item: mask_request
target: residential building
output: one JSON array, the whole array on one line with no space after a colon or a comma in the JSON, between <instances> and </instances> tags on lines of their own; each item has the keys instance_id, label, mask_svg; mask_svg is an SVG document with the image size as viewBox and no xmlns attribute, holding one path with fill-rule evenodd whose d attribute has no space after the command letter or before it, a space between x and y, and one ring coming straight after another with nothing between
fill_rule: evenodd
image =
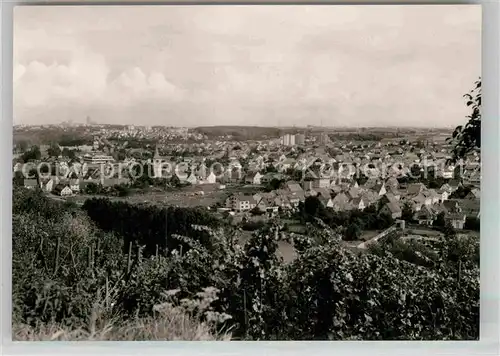
<instances>
[{"instance_id":1,"label":"residential building","mask_svg":"<svg viewBox=\"0 0 500 356\"><path fill-rule=\"evenodd\" d=\"M326 133L321 133L320 137L319 138L319 143L322 145L328 145L330 143L330 139L328 134Z\"/></svg>"},{"instance_id":2,"label":"residential building","mask_svg":"<svg viewBox=\"0 0 500 356\"><path fill-rule=\"evenodd\" d=\"M49 179L44 180L44 182L42 182L41 187L45 192L52 192L53 189L55 185L55 180L51 178L47 178Z\"/></svg>"},{"instance_id":3,"label":"residential building","mask_svg":"<svg viewBox=\"0 0 500 356\"><path fill-rule=\"evenodd\" d=\"M463 212L458 202L446 202L447 208L447 212L445 215L445 221L449 222L453 227L454 229L458 229L459 230L463 229L465 224L466 218L467 215Z\"/></svg>"},{"instance_id":4,"label":"residential building","mask_svg":"<svg viewBox=\"0 0 500 356\"><path fill-rule=\"evenodd\" d=\"M314 179L312 182L312 187L313 189L318 188L329 188L330 186L331 180L328 178L319 178L321 177Z\"/></svg>"},{"instance_id":5,"label":"residential building","mask_svg":"<svg viewBox=\"0 0 500 356\"><path fill-rule=\"evenodd\" d=\"M228 200L228 204L230 208L234 211L248 211L252 209L256 206L256 202L253 196L240 193L241 194L235 194L231 196Z\"/></svg>"},{"instance_id":6,"label":"residential building","mask_svg":"<svg viewBox=\"0 0 500 356\"><path fill-rule=\"evenodd\" d=\"M73 194L73 192L69 186L68 184L64 184L60 183L61 184L57 184L54 188L54 194L61 196L69 196Z\"/></svg>"},{"instance_id":7,"label":"residential building","mask_svg":"<svg viewBox=\"0 0 500 356\"><path fill-rule=\"evenodd\" d=\"M76 193L80 191L80 184L79 179L71 179L69 182L69 186L73 193Z\"/></svg>"},{"instance_id":8,"label":"residential building","mask_svg":"<svg viewBox=\"0 0 500 356\"><path fill-rule=\"evenodd\" d=\"M39 185L37 179L24 179L24 187L28 189L36 189Z\"/></svg>"},{"instance_id":9,"label":"residential building","mask_svg":"<svg viewBox=\"0 0 500 356\"><path fill-rule=\"evenodd\" d=\"M389 215L394 219L397 219L401 217L402 211L400 205L396 202L389 202L384 205L381 210L381 213L385 213Z\"/></svg>"},{"instance_id":10,"label":"residential building","mask_svg":"<svg viewBox=\"0 0 500 356\"><path fill-rule=\"evenodd\" d=\"M194 185L198 184L198 181L195 175L196 174L191 173L186 179L185 182L190 183L188 184Z\"/></svg>"},{"instance_id":11,"label":"residential building","mask_svg":"<svg viewBox=\"0 0 500 356\"><path fill-rule=\"evenodd\" d=\"M476 200L476 199L479 200L480 198L480 189L474 188L466 195L465 199Z\"/></svg>"},{"instance_id":12,"label":"residential building","mask_svg":"<svg viewBox=\"0 0 500 356\"><path fill-rule=\"evenodd\" d=\"M466 214L462 213L451 213L444 217L446 221L450 222L454 229L461 230L463 229L466 221Z\"/></svg>"},{"instance_id":13,"label":"residential building","mask_svg":"<svg viewBox=\"0 0 500 356\"><path fill-rule=\"evenodd\" d=\"M305 143L305 135L303 134L299 134L295 135L295 143L298 145L304 145Z\"/></svg>"},{"instance_id":14,"label":"residential building","mask_svg":"<svg viewBox=\"0 0 500 356\"><path fill-rule=\"evenodd\" d=\"M362 197L359 197L352 199L350 203L353 209L356 209L362 211L366 208L366 206L364 202Z\"/></svg>"},{"instance_id":15,"label":"residential building","mask_svg":"<svg viewBox=\"0 0 500 356\"><path fill-rule=\"evenodd\" d=\"M425 189L425 185L421 183L419 183L409 184L406 190L406 192L408 196L417 196L422 193Z\"/></svg>"},{"instance_id":16,"label":"residential building","mask_svg":"<svg viewBox=\"0 0 500 356\"><path fill-rule=\"evenodd\" d=\"M331 203L331 208L335 211L343 211L350 210L351 208L351 204L350 204L348 196L344 193L341 192L333 197Z\"/></svg>"},{"instance_id":17,"label":"residential building","mask_svg":"<svg viewBox=\"0 0 500 356\"><path fill-rule=\"evenodd\" d=\"M284 159L279 161L278 163L278 167L281 172L283 172L291 168L293 168L296 164L296 160L292 158L286 158Z\"/></svg>"},{"instance_id":18,"label":"residential building","mask_svg":"<svg viewBox=\"0 0 500 356\"><path fill-rule=\"evenodd\" d=\"M420 225L432 226L436 216L435 212L429 207L424 205L420 211L419 211L415 213L414 218Z\"/></svg>"},{"instance_id":19,"label":"residential building","mask_svg":"<svg viewBox=\"0 0 500 356\"><path fill-rule=\"evenodd\" d=\"M386 188L384 183L377 183L372 189L378 196L382 196L386 194L387 192Z\"/></svg>"},{"instance_id":20,"label":"residential building","mask_svg":"<svg viewBox=\"0 0 500 356\"><path fill-rule=\"evenodd\" d=\"M215 184L216 182L216 176L213 171L207 176L206 181L206 183L209 184Z\"/></svg>"},{"instance_id":21,"label":"residential building","mask_svg":"<svg viewBox=\"0 0 500 356\"><path fill-rule=\"evenodd\" d=\"M289 181L285 183L286 188L291 192L294 193L302 193L304 192L300 184L294 181Z\"/></svg>"},{"instance_id":22,"label":"residential building","mask_svg":"<svg viewBox=\"0 0 500 356\"><path fill-rule=\"evenodd\" d=\"M296 135L286 134L281 137L281 144L285 146L291 146L295 145L295 136Z\"/></svg>"},{"instance_id":23,"label":"residential building","mask_svg":"<svg viewBox=\"0 0 500 356\"><path fill-rule=\"evenodd\" d=\"M83 156L83 159L85 163L96 164L105 164L110 163L114 161L114 159L112 156L100 154L94 155L87 154Z\"/></svg>"},{"instance_id":24,"label":"residential building","mask_svg":"<svg viewBox=\"0 0 500 356\"><path fill-rule=\"evenodd\" d=\"M256 185L260 185L261 183L261 178L264 176L258 172L252 172L254 173L250 173L245 176L245 183L250 184Z\"/></svg>"}]
</instances>

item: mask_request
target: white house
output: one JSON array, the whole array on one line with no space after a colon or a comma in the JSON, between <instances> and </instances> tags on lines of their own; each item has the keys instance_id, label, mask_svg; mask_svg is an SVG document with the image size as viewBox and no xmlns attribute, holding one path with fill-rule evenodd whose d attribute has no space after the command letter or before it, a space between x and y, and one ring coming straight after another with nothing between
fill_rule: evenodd
<instances>
[{"instance_id":1,"label":"white house","mask_svg":"<svg viewBox=\"0 0 500 356\"><path fill-rule=\"evenodd\" d=\"M55 182L54 179L50 178L44 185L43 183L42 189L43 189L47 192L51 192L53 190Z\"/></svg>"},{"instance_id":2,"label":"white house","mask_svg":"<svg viewBox=\"0 0 500 356\"><path fill-rule=\"evenodd\" d=\"M439 189L437 192L437 193L439 197L439 202L442 202L448 200L449 196L449 192L443 189Z\"/></svg>"},{"instance_id":3,"label":"white house","mask_svg":"<svg viewBox=\"0 0 500 356\"><path fill-rule=\"evenodd\" d=\"M382 196L386 194L387 192L386 188L384 183L379 183L381 184L377 184L373 187L373 191L379 195L377 196Z\"/></svg>"},{"instance_id":4,"label":"white house","mask_svg":"<svg viewBox=\"0 0 500 356\"><path fill-rule=\"evenodd\" d=\"M73 192L69 186L70 185L64 184L59 184L54 187L54 192L56 195L65 196L69 196L73 194Z\"/></svg>"},{"instance_id":5,"label":"white house","mask_svg":"<svg viewBox=\"0 0 500 356\"><path fill-rule=\"evenodd\" d=\"M228 199L228 206L234 211L247 211L252 209L256 206L256 202L253 196L246 195L242 194L235 194Z\"/></svg>"},{"instance_id":6,"label":"white house","mask_svg":"<svg viewBox=\"0 0 500 356\"><path fill-rule=\"evenodd\" d=\"M258 185L259 185L263 182L261 180L263 176L263 175L258 172L254 172L256 173L251 173L246 176L245 178L245 182L249 184Z\"/></svg>"},{"instance_id":7,"label":"white house","mask_svg":"<svg viewBox=\"0 0 500 356\"><path fill-rule=\"evenodd\" d=\"M22 170L22 166L24 166L19 162L17 162L14 166L13 171L15 172L20 171Z\"/></svg>"},{"instance_id":8,"label":"white house","mask_svg":"<svg viewBox=\"0 0 500 356\"><path fill-rule=\"evenodd\" d=\"M216 174L215 176L214 172L212 172L207 176L206 181L206 183L211 184L215 184L216 182Z\"/></svg>"}]
</instances>

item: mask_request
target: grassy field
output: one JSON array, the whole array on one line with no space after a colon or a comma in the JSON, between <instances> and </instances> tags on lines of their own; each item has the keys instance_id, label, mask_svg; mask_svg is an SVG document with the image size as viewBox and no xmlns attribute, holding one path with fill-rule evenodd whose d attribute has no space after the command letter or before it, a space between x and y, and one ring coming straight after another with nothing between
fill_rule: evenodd
<instances>
[{"instance_id":1,"label":"grassy field","mask_svg":"<svg viewBox=\"0 0 500 356\"><path fill-rule=\"evenodd\" d=\"M219 202L223 202L227 196L227 192L223 191L206 192L202 195L195 193L197 192L182 191L174 192L152 191L140 193L134 193L125 197L116 197L110 196L106 198L115 201L126 201L132 203L153 203L177 206L182 207L194 207L198 206L207 207L212 206ZM87 199L101 197L96 195L90 195L80 194L75 196L67 198L67 200L79 203L83 203Z\"/></svg>"},{"instance_id":2,"label":"grassy field","mask_svg":"<svg viewBox=\"0 0 500 356\"><path fill-rule=\"evenodd\" d=\"M130 194L126 197L104 196L111 200L126 201L132 203L153 203L170 205L182 207L198 207L196 206L207 207L212 206L218 203L224 203L228 196L235 192L240 192L252 194L261 189L253 186L246 187L234 185L222 190L205 190L202 192L203 186L192 186L173 191L167 191L157 188L152 188L145 190L132 190ZM93 198L102 196L94 195L79 194L64 199L78 203L82 203L87 199Z\"/></svg>"}]
</instances>

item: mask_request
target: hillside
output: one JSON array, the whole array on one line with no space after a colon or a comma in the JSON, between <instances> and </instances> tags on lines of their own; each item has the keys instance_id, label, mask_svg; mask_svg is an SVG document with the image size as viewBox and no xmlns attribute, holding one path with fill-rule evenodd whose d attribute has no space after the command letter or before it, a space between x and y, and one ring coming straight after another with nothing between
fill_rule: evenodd
<instances>
[{"instance_id":1,"label":"hillside","mask_svg":"<svg viewBox=\"0 0 500 356\"><path fill-rule=\"evenodd\" d=\"M238 243L238 233L193 209L140 207L98 199L85 204L83 208L47 199L38 192L16 187L13 194L13 320L16 339L135 339L214 338L256 340L322 340L335 339L392 340L477 339L479 335L479 278L478 241L446 238L433 246L428 258L418 257L428 250L413 243L400 242L383 249L360 254L342 247L339 235L325 227L319 230L311 226L307 235L282 235L279 226L273 223L254 233L242 248ZM279 239L293 238L297 256L291 263L285 263L277 253ZM174 327L179 314L190 320L185 330ZM166 227L160 223L166 216L169 222ZM231 336L220 332L231 330Z\"/></svg>"}]
</instances>

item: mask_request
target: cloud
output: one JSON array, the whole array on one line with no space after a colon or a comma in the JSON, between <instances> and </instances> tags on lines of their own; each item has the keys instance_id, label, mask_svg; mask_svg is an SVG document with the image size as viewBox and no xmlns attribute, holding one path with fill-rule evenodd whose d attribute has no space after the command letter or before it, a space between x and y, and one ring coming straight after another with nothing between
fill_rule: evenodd
<instances>
[{"instance_id":1,"label":"cloud","mask_svg":"<svg viewBox=\"0 0 500 356\"><path fill-rule=\"evenodd\" d=\"M117 79L110 83L108 95L109 93L110 104L121 105L127 105L134 104L134 101L146 101L165 100L172 101L181 99L183 95L183 91L175 86L167 80L163 74L158 72L152 72L147 76L140 68L136 67L122 73Z\"/></svg>"},{"instance_id":2,"label":"cloud","mask_svg":"<svg viewBox=\"0 0 500 356\"><path fill-rule=\"evenodd\" d=\"M183 92L167 81L163 74L158 72L153 72L146 74L139 68L132 68L121 73L116 79L109 81L109 74L110 70L103 56L80 48L74 52L69 65L63 65L56 62L48 65L37 61L32 61L25 65L17 63L14 68L14 107L26 106L41 110L44 106L56 106L66 102L75 105L132 105L137 102L156 100L178 100Z\"/></svg>"},{"instance_id":3,"label":"cloud","mask_svg":"<svg viewBox=\"0 0 500 356\"><path fill-rule=\"evenodd\" d=\"M133 7L23 8L15 12L14 81L15 113L18 121L53 120L73 113L78 117L85 117L88 111L111 122L136 122L135 114L149 124L170 122L216 124L298 124L302 123L339 125L347 122L353 125L453 125L462 122L467 111L462 98L480 74L481 17L480 6L202 6Z\"/></svg>"}]
</instances>

